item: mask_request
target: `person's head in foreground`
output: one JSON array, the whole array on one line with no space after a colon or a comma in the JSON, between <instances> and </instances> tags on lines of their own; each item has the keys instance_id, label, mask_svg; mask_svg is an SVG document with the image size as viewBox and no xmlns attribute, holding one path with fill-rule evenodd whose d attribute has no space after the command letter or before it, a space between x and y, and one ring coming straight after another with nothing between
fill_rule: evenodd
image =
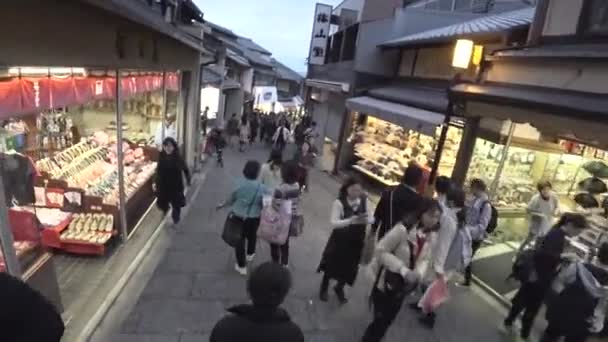
<instances>
[{"instance_id":1,"label":"person's head in foreground","mask_svg":"<svg viewBox=\"0 0 608 342\"><path fill-rule=\"evenodd\" d=\"M281 305L291 288L292 284L292 278L288 269L276 263L268 262L257 267L251 274L247 282L247 288L249 296L254 306L265 308L275 308Z\"/></svg>"}]
</instances>

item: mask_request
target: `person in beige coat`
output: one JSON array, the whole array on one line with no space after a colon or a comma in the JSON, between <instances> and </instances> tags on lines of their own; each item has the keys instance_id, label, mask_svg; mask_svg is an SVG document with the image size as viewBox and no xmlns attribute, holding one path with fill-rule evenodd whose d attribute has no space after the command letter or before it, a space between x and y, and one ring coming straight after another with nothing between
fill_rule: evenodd
<instances>
[{"instance_id":1,"label":"person in beige coat","mask_svg":"<svg viewBox=\"0 0 608 342\"><path fill-rule=\"evenodd\" d=\"M414 271L416 256L420 247L416 238L415 231L421 230L428 234L437 229L442 211L438 202L430 199L423 199L415 213L407 215L388 232L380 241L376 249L376 258L369 267L376 278L371 295L371 300L373 307L374 319L365 332L361 342L377 342L381 341L400 310L406 295L415 289L419 281L418 273Z\"/></svg>"}]
</instances>

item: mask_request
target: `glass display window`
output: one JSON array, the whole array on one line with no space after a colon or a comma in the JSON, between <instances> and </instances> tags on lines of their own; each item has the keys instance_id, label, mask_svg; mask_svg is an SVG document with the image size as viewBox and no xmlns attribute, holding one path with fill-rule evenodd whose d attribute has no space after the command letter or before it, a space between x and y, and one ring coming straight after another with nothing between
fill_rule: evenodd
<instances>
[{"instance_id":1,"label":"glass display window","mask_svg":"<svg viewBox=\"0 0 608 342\"><path fill-rule=\"evenodd\" d=\"M469 184L472 179L482 179L488 186L492 184L495 178L505 146L479 138L476 141L469 169L467 173L466 184Z\"/></svg>"},{"instance_id":2,"label":"glass display window","mask_svg":"<svg viewBox=\"0 0 608 342\"><path fill-rule=\"evenodd\" d=\"M424 168L428 173L432 169L436 155L437 142L442 128L438 127L434 137L368 115L356 114L353 123L352 133L348 140L354 147L352 168L376 180L385 185L393 186L398 184L407 166L413 162ZM441 160L438 170L438 175L445 175L450 176L455 164L455 160L461 138L462 131L455 127L449 127Z\"/></svg>"}]
</instances>

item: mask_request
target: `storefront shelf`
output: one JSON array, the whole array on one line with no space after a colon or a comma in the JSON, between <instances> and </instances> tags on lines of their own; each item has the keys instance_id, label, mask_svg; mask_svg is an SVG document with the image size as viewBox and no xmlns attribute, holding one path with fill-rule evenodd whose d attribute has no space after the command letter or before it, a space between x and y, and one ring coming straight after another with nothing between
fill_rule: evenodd
<instances>
[{"instance_id":1,"label":"storefront shelf","mask_svg":"<svg viewBox=\"0 0 608 342\"><path fill-rule=\"evenodd\" d=\"M392 182L382 178L357 165L353 165L352 168L372 178L385 185L390 186L395 186L399 184L398 182Z\"/></svg>"}]
</instances>

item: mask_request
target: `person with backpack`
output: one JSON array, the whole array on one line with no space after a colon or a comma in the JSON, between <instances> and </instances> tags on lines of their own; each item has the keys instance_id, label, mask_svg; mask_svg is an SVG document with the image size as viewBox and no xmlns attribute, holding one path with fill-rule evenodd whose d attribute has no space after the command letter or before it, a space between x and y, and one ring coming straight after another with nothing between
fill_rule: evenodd
<instances>
[{"instance_id":1,"label":"person with backpack","mask_svg":"<svg viewBox=\"0 0 608 342\"><path fill-rule=\"evenodd\" d=\"M470 184L470 189L472 197L471 203L468 207L466 228L469 230L472 240L472 244L471 248L473 257L482 244L487 235L492 233L496 229L497 223L497 212L489 200L487 192L487 187L484 181L480 179L473 179ZM472 271L472 263L470 263L465 270L465 277L464 282L457 285L468 287L471 285Z\"/></svg>"},{"instance_id":2,"label":"person with backpack","mask_svg":"<svg viewBox=\"0 0 608 342\"><path fill-rule=\"evenodd\" d=\"M608 308L608 243L603 243L599 248L597 260L592 263L575 262L562 270L556 278L553 284L553 291L556 295L549 303L546 315L548 326L540 342L557 342L561 337L565 337L565 342L585 342L591 334L600 332L604 326L606 312Z\"/></svg>"},{"instance_id":3,"label":"person with backpack","mask_svg":"<svg viewBox=\"0 0 608 342\"><path fill-rule=\"evenodd\" d=\"M465 194L462 189L450 186L442 198L444 205L439 202L442 212L439 222L439 229L428 243L428 248L424 248L417 260L416 269L421 278L422 287L427 288L435 281L448 281L454 273L463 271L470 261L470 248L471 240L465 225L466 221ZM418 321L426 327L432 329L435 324L437 307L432 311L423 313ZM437 191L444 191L445 182L438 179L436 183ZM422 304L418 301L409 306L417 311L422 311Z\"/></svg>"},{"instance_id":4,"label":"person with backpack","mask_svg":"<svg viewBox=\"0 0 608 342\"><path fill-rule=\"evenodd\" d=\"M568 242L567 238L580 235L587 226L586 218L579 214L567 213L562 216L558 222L534 249L532 254L526 260L527 265L523 268L528 271L518 277L522 284L512 301L512 306L507 317L504 322L505 329L511 333L516 318L523 312L520 336L525 340L529 337L536 316L541 307L562 262L562 254L567 246Z\"/></svg>"},{"instance_id":5,"label":"person with backpack","mask_svg":"<svg viewBox=\"0 0 608 342\"><path fill-rule=\"evenodd\" d=\"M437 229L442 212L441 207L437 201L429 199L422 199L414 213L406 213L396 224L380 241L376 249L376 259L370 266L371 273L375 276L375 280L370 297L373 308L374 317L372 323L367 327L361 342L377 342L381 341L399 312L406 296L418 286L420 276L414 270L418 252L424 248L417 237L417 231L422 231L426 233L430 233Z\"/></svg>"}]
</instances>

